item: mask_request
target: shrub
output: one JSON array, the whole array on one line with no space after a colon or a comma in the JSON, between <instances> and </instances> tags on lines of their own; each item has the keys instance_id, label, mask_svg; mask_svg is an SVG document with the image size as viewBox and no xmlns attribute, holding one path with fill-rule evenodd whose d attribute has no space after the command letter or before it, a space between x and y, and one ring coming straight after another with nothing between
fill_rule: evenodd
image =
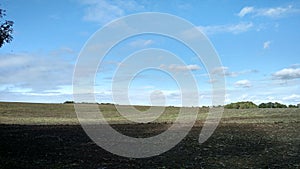
<instances>
[{"instance_id":1,"label":"shrub","mask_svg":"<svg viewBox=\"0 0 300 169\"><path fill-rule=\"evenodd\" d=\"M74 104L74 101L65 101L64 104Z\"/></svg>"},{"instance_id":2,"label":"shrub","mask_svg":"<svg viewBox=\"0 0 300 169\"><path fill-rule=\"evenodd\" d=\"M273 103L271 102L267 102L269 103L262 103L257 107L262 108L287 108L287 106L283 104L277 102Z\"/></svg>"},{"instance_id":3,"label":"shrub","mask_svg":"<svg viewBox=\"0 0 300 169\"><path fill-rule=\"evenodd\" d=\"M244 101L246 102L240 102L232 103L225 105L225 108L230 109L246 109L253 108L257 108L258 106L252 102L248 101Z\"/></svg>"}]
</instances>

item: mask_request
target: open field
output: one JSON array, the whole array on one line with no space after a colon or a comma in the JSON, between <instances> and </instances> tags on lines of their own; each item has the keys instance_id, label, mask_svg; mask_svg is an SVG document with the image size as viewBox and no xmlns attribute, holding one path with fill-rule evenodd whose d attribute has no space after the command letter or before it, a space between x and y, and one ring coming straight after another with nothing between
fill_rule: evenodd
<instances>
[{"instance_id":1,"label":"open field","mask_svg":"<svg viewBox=\"0 0 300 169\"><path fill-rule=\"evenodd\" d=\"M143 159L133 159L120 157L112 154L104 150L93 143L78 124L74 108L72 104L54 104L0 103L0 134L1 138L0 157L0 168L97 168L101 169L108 168L300 168L300 109L258 109L236 110L225 110L221 123L213 135L203 144L198 144L198 139L204 119L207 115L207 109L200 109L196 124L186 138L179 144L168 152L155 157ZM127 135L137 137L148 137L160 133L166 129L176 117L178 108L170 107L166 108L165 112L155 123L147 124L128 124L128 121L120 116L112 105L100 105L99 107L105 116L115 129ZM138 109L147 109L147 107L138 107Z\"/></svg>"},{"instance_id":2,"label":"open field","mask_svg":"<svg viewBox=\"0 0 300 169\"><path fill-rule=\"evenodd\" d=\"M0 124L17 124L40 125L57 125L64 124L75 125L79 124L74 108L73 104L48 104L26 103L10 103L0 102ZM295 123L300 122L300 109L298 108L274 109L270 109L225 109L222 118L222 123L289 123L291 122ZM131 123L123 117L118 114L115 107L112 105L99 105L99 108L109 123L114 124L126 124ZM179 109L178 107L167 107L164 112L155 122L161 123L174 121L177 116ZM203 121L207 117L208 109L206 108L199 108L198 121ZM137 109L142 110L146 110L149 108L146 106L138 106Z\"/></svg>"}]
</instances>

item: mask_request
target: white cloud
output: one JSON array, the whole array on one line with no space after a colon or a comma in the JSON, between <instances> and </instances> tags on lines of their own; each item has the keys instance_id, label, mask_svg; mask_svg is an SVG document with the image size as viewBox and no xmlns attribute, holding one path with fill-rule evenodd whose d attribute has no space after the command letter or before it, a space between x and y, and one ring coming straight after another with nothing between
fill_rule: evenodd
<instances>
[{"instance_id":1,"label":"white cloud","mask_svg":"<svg viewBox=\"0 0 300 169\"><path fill-rule=\"evenodd\" d=\"M236 82L235 81L235 86L238 87L248 88L252 86L250 81L248 80L240 80Z\"/></svg>"},{"instance_id":2,"label":"white cloud","mask_svg":"<svg viewBox=\"0 0 300 169\"><path fill-rule=\"evenodd\" d=\"M253 12L254 8L252 7L245 7L239 12L238 16L243 17L247 14Z\"/></svg>"},{"instance_id":3,"label":"white cloud","mask_svg":"<svg viewBox=\"0 0 300 169\"><path fill-rule=\"evenodd\" d=\"M244 22L236 24L223 25L205 26L198 26L197 28L204 32L204 33L209 34L226 33L230 33L237 34L249 31L253 26L254 26L252 22Z\"/></svg>"},{"instance_id":4,"label":"white cloud","mask_svg":"<svg viewBox=\"0 0 300 169\"><path fill-rule=\"evenodd\" d=\"M97 22L104 23L110 21L123 15L124 15L124 11L120 8L118 6L112 5L105 1L97 1L99 2L94 1L94 2L87 3L90 5L89 6L86 10L86 13L83 19L87 21Z\"/></svg>"},{"instance_id":5,"label":"white cloud","mask_svg":"<svg viewBox=\"0 0 300 169\"><path fill-rule=\"evenodd\" d=\"M254 69L243 70L235 72L230 71L228 67L222 66L221 67L217 67L213 69L211 73L214 75L223 76L231 77L235 77L240 75L252 73L256 73L259 71ZM210 80L211 83L214 82L215 79L214 78L211 82Z\"/></svg>"},{"instance_id":6,"label":"white cloud","mask_svg":"<svg viewBox=\"0 0 300 169\"><path fill-rule=\"evenodd\" d=\"M252 16L256 17L257 16L261 16L275 18L281 17L291 13L299 12L299 10L294 8L290 5L286 7L282 7L266 8L258 8L250 7L248 6L241 9L241 10L238 14L239 17L244 17L244 16L252 14Z\"/></svg>"},{"instance_id":7,"label":"white cloud","mask_svg":"<svg viewBox=\"0 0 300 169\"><path fill-rule=\"evenodd\" d=\"M147 40L143 39L140 39L133 41L128 44L132 47L146 47L154 43L154 41L150 39Z\"/></svg>"},{"instance_id":8,"label":"white cloud","mask_svg":"<svg viewBox=\"0 0 300 169\"><path fill-rule=\"evenodd\" d=\"M73 72L73 63L72 63L63 57L53 57L53 51L45 55L42 55L34 53L8 54L0 54L0 85L13 85L12 92L13 92L15 88L30 89L33 91L42 91L56 89L60 86L65 85L71 85Z\"/></svg>"},{"instance_id":9,"label":"white cloud","mask_svg":"<svg viewBox=\"0 0 300 169\"><path fill-rule=\"evenodd\" d=\"M65 55L72 56L76 55L74 50L68 47L61 47L61 48L51 51L50 55L57 56Z\"/></svg>"},{"instance_id":10,"label":"white cloud","mask_svg":"<svg viewBox=\"0 0 300 169\"><path fill-rule=\"evenodd\" d=\"M294 64L289 67L291 68L300 68L300 64Z\"/></svg>"},{"instance_id":11,"label":"white cloud","mask_svg":"<svg viewBox=\"0 0 300 169\"><path fill-rule=\"evenodd\" d=\"M238 73L236 72L230 72L228 67L227 67L221 66L223 67L218 67L213 69L212 74L215 75L224 76L228 76L233 77L238 75Z\"/></svg>"},{"instance_id":12,"label":"white cloud","mask_svg":"<svg viewBox=\"0 0 300 169\"><path fill-rule=\"evenodd\" d=\"M202 36L199 35L194 32L200 31L204 34L206 35L221 34L227 33L234 34L238 34L252 30L255 30L254 28L254 24L251 22L243 22L235 24L216 25L208 25L206 26L202 25L192 28L186 30L181 33L181 36L186 39L200 39L204 37ZM260 29L256 29L258 32L259 30Z\"/></svg>"},{"instance_id":13,"label":"white cloud","mask_svg":"<svg viewBox=\"0 0 300 169\"><path fill-rule=\"evenodd\" d=\"M218 67L213 69L212 73L214 74L221 75L225 75L229 68L227 67L221 66L223 67Z\"/></svg>"},{"instance_id":14,"label":"white cloud","mask_svg":"<svg viewBox=\"0 0 300 169\"><path fill-rule=\"evenodd\" d=\"M136 3L137 2L132 0L124 1L118 0L114 1L100 0L82 0L81 3L87 6L83 19L86 21L96 22L101 23L106 23L120 17L125 15L128 12L132 11L136 11L143 8L143 6Z\"/></svg>"},{"instance_id":15,"label":"white cloud","mask_svg":"<svg viewBox=\"0 0 300 169\"><path fill-rule=\"evenodd\" d=\"M212 78L208 80L209 81L207 82L212 84L218 82L218 79Z\"/></svg>"},{"instance_id":16,"label":"white cloud","mask_svg":"<svg viewBox=\"0 0 300 169\"><path fill-rule=\"evenodd\" d=\"M8 55L1 55L0 58L0 70L5 68L9 68L14 67L24 66L29 63L32 58L25 55L26 54L13 55L15 54L12 54Z\"/></svg>"},{"instance_id":17,"label":"white cloud","mask_svg":"<svg viewBox=\"0 0 300 169\"><path fill-rule=\"evenodd\" d=\"M300 78L300 68L285 68L281 70L276 72L272 75L274 79L276 79L287 80Z\"/></svg>"},{"instance_id":18,"label":"white cloud","mask_svg":"<svg viewBox=\"0 0 300 169\"><path fill-rule=\"evenodd\" d=\"M275 102L282 103L282 102L281 98L280 100L278 96L266 96L264 99L263 95L260 99L258 99L259 104L260 103Z\"/></svg>"},{"instance_id":19,"label":"white cloud","mask_svg":"<svg viewBox=\"0 0 300 169\"><path fill-rule=\"evenodd\" d=\"M267 96L266 98L269 102L271 100L272 101L277 99L273 96Z\"/></svg>"},{"instance_id":20,"label":"white cloud","mask_svg":"<svg viewBox=\"0 0 300 169\"><path fill-rule=\"evenodd\" d=\"M238 101L247 101L252 99L250 99L251 97L247 94L242 94L238 99Z\"/></svg>"},{"instance_id":21,"label":"white cloud","mask_svg":"<svg viewBox=\"0 0 300 169\"><path fill-rule=\"evenodd\" d=\"M193 64L189 65L180 65L172 64L168 66L163 64L159 66L162 68L164 68L168 69L172 71L183 71L188 70L193 71L201 69L201 67L197 65Z\"/></svg>"},{"instance_id":22,"label":"white cloud","mask_svg":"<svg viewBox=\"0 0 300 169\"><path fill-rule=\"evenodd\" d=\"M224 66L220 67L218 67L213 69L212 72L212 74L222 76L226 76L233 77L237 76L241 74L250 73L254 72L256 70L246 70L237 72L233 72L229 71L229 68Z\"/></svg>"},{"instance_id":23,"label":"white cloud","mask_svg":"<svg viewBox=\"0 0 300 169\"><path fill-rule=\"evenodd\" d=\"M263 43L263 49L268 49L270 47L271 41L267 41Z\"/></svg>"},{"instance_id":24,"label":"white cloud","mask_svg":"<svg viewBox=\"0 0 300 169\"><path fill-rule=\"evenodd\" d=\"M294 94L292 94L292 95L284 97L283 100L287 101L300 102L300 95Z\"/></svg>"},{"instance_id":25,"label":"white cloud","mask_svg":"<svg viewBox=\"0 0 300 169\"><path fill-rule=\"evenodd\" d=\"M258 10L258 11L257 15L260 16L276 17L282 16L283 15L291 11L292 10L292 6L289 6L285 8L283 7L270 8L262 9Z\"/></svg>"}]
</instances>

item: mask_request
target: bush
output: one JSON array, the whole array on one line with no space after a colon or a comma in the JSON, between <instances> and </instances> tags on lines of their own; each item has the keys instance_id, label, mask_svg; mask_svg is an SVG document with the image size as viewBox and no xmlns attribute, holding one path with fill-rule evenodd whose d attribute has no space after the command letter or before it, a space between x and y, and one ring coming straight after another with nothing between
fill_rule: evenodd
<instances>
[{"instance_id":1,"label":"bush","mask_svg":"<svg viewBox=\"0 0 300 169\"><path fill-rule=\"evenodd\" d=\"M248 101L244 102L238 102L225 105L225 108L230 109L244 109L257 108L258 106L252 102Z\"/></svg>"},{"instance_id":2,"label":"bush","mask_svg":"<svg viewBox=\"0 0 300 169\"><path fill-rule=\"evenodd\" d=\"M290 105L287 107L292 108L298 108L298 106L294 105Z\"/></svg>"},{"instance_id":3,"label":"bush","mask_svg":"<svg viewBox=\"0 0 300 169\"><path fill-rule=\"evenodd\" d=\"M74 101L65 101L64 104L74 104Z\"/></svg>"},{"instance_id":4,"label":"bush","mask_svg":"<svg viewBox=\"0 0 300 169\"><path fill-rule=\"evenodd\" d=\"M267 102L269 103L262 103L257 107L262 108L287 108L287 106L283 104L277 102L273 103L271 102Z\"/></svg>"}]
</instances>

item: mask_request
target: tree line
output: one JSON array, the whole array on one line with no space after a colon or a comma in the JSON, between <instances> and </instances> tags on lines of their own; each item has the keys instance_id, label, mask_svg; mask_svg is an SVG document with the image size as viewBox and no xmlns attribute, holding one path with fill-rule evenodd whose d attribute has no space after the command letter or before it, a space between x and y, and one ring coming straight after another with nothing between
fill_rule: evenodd
<instances>
[{"instance_id":1,"label":"tree line","mask_svg":"<svg viewBox=\"0 0 300 169\"><path fill-rule=\"evenodd\" d=\"M293 105L291 104L287 106L287 105L276 102L275 103L271 102L266 103L262 103L258 105L257 105L254 103L250 101L245 101L241 102L231 103L224 106L224 108L231 109L242 109L259 108L298 108L298 106L297 105Z\"/></svg>"},{"instance_id":2,"label":"tree line","mask_svg":"<svg viewBox=\"0 0 300 169\"><path fill-rule=\"evenodd\" d=\"M6 43L7 43L11 42L13 38L12 36L13 30L13 26L14 22L9 20L3 20L3 17L6 16L5 12L6 12L5 10L0 8L0 48Z\"/></svg>"}]
</instances>

